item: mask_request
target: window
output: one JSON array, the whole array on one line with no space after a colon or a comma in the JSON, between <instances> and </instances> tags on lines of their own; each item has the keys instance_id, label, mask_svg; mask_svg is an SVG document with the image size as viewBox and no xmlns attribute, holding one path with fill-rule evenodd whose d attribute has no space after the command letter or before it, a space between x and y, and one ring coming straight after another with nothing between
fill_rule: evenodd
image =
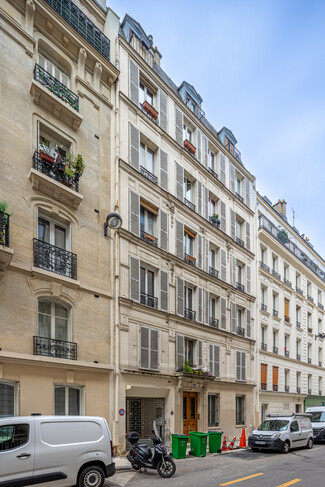
<instances>
[{"instance_id":1,"label":"window","mask_svg":"<svg viewBox=\"0 0 325 487\"><path fill-rule=\"evenodd\" d=\"M273 352L276 347L277 349L277 341L278 335L277 331L273 330Z\"/></svg>"},{"instance_id":2,"label":"window","mask_svg":"<svg viewBox=\"0 0 325 487\"><path fill-rule=\"evenodd\" d=\"M296 420L292 422L290 426L290 431L293 432L299 432L299 428L298 421L296 421Z\"/></svg>"},{"instance_id":3,"label":"window","mask_svg":"<svg viewBox=\"0 0 325 487\"><path fill-rule=\"evenodd\" d=\"M236 380L241 381L246 381L246 353L241 351L236 351Z\"/></svg>"},{"instance_id":4,"label":"window","mask_svg":"<svg viewBox=\"0 0 325 487\"><path fill-rule=\"evenodd\" d=\"M21 446L25 444L29 441L29 424L15 424L13 425L4 425L0 427L0 452L11 450ZM6 482L7 486L10 484Z\"/></svg>"},{"instance_id":5,"label":"window","mask_svg":"<svg viewBox=\"0 0 325 487\"><path fill-rule=\"evenodd\" d=\"M284 338L284 347L285 355L288 356L289 356L289 339L290 339L289 335L285 335Z\"/></svg>"},{"instance_id":6,"label":"window","mask_svg":"<svg viewBox=\"0 0 325 487\"><path fill-rule=\"evenodd\" d=\"M278 391L278 372L279 368L275 366L274 365L272 370L273 384L273 391Z\"/></svg>"},{"instance_id":7,"label":"window","mask_svg":"<svg viewBox=\"0 0 325 487\"><path fill-rule=\"evenodd\" d=\"M289 278L289 265L284 263L284 277L287 281Z\"/></svg>"},{"instance_id":8,"label":"window","mask_svg":"<svg viewBox=\"0 0 325 487\"><path fill-rule=\"evenodd\" d=\"M322 332L322 320L320 319L318 319L318 334L321 334Z\"/></svg>"},{"instance_id":9,"label":"window","mask_svg":"<svg viewBox=\"0 0 325 487\"><path fill-rule=\"evenodd\" d=\"M209 347L209 370L213 376L218 377L220 376L220 349L218 345L214 345L210 344Z\"/></svg>"},{"instance_id":10,"label":"window","mask_svg":"<svg viewBox=\"0 0 325 487\"><path fill-rule=\"evenodd\" d=\"M139 98L140 104L143 104L146 100L153 108L154 104L154 95L153 91L148 88L142 81L140 81L139 90Z\"/></svg>"},{"instance_id":11,"label":"window","mask_svg":"<svg viewBox=\"0 0 325 487\"><path fill-rule=\"evenodd\" d=\"M307 324L308 332L312 332L312 315L309 311L307 314Z\"/></svg>"},{"instance_id":12,"label":"window","mask_svg":"<svg viewBox=\"0 0 325 487\"><path fill-rule=\"evenodd\" d=\"M267 364L261 364L261 390L267 390Z\"/></svg>"},{"instance_id":13,"label":"window","mask_svg":"<svg viewBox=\"0 0 325 487\"><path fill-rule=\"evenodd\" d=\"M285 369L284 380L285 378L285 388L289 388L290 375L290 371L287 369ZM284 391L287 392L289 392L289 390Z\"/></svg>"},{"instance_id":14,"label":"window","mask_svg":"<svg viewBox=\"0 0 325 487\"><path fill-rule=\"evenodd\" d=\"M39 51L38 58L38 64L46 71L54 77L64 85L68 87L69 87L69 76L66 70L59 65L47 56L40 52Z\"/></svg>"},{"instance_id":15,"label":"window","mask_svg":"<svg viewBox=\"0 0 325 487\"><path fill-rule=\"evenodd\" d=\"M213 215L217 214L217 204L215 199L209 197L209 216L213 216Z\"/></svg>"},{"instance_id":16,"label":"window","mask_svg":"<svg viewBox=\"0 0 325 487\"><path fill-rule=\"evenodd\" d=\"M301 321L300 323L301 308L298 306L296 306L296 323L297 327L300 327Z\"/></svg>"},{"instance_id":17,"label":"window","mask_svg":"<svg viewBox=\"0 0 325 487\"><path fill-rule=\"evenodd\" d=\"M300 288L301 276L299 273L296 273L296 287L299 288Z\"/></svg>"},{"instance_id":18,"label":"window","mask_svg":"<svg viewBox=\"0 0 325 487\"><path fill-rule=\"evenodd\" d=\"M184 299L185 307L186 309L193 310L193 306L194 290L193 288L186 285L185 288L185 301Z\"/></svg>"},{"instance_id":19,"label":"window","mask_svg":"<svg viewBox=\"0 0 325 487\"><path fill-rule=\"evenodd\" d=\"M17 391L17 385L13 383L5 382L0 382L0 417L13 416L17 415L16 405L17 403L16 397Z\"/></svg>"},{"instance_id":20,"label":"window","mask_svg":"<svg viewBox=\"0 0 325 487\"><path fill-rule=\"evenodd\" d=\"M39 150L41 150L47 154L55 158L57 157L57 151L60 156L65 159L67 152L71 152L71 143L65 139L61 137L56 133L46 126L40 123L39 124Z\"/></svg>"},{"instance_id":21,"label":"window","mask_svg":"<svg viewBox=\"0 0 325 487\"><path fill-rule=\"evenodd\" d=\"M273 315L277 316L278 314L278 294L277 294L273 292L273 297L272 295L273 301Z\"/></svg>"},{"instance_id":22,"label":"window","mask_svg":"<svg viewBox=\"0 0 325 487\"><path fill-rule=\"evenodd\" d=\"M296 351L297 357L296 355L297 360L300 360L301 359L300 352L300 341L298 338L296 341Z\"/></svg>"},{"instance_id":23,"label":"window","mask_svg":"<svg viewBox=\"0 0 325 487\"><path fill-rule=\"evenodd\" d=\"M158 360L159 348L159 332L156 330L151 328L140 326L140 368L158 370L159 366Z\"/></svg>"},{"instance_id":24,"label":"window","mask_svg":"<svg viewBox=\"0 0 325 487\"><path fill-rule=\"evenodd\" d=\"M236 396L236 425L241 425L245 424L245 396Z\"/></svg>"},{"instance_id":25,"label":"window","mask_svg":"<svg viewBox=\"0 0 325 487\"><path fill-rule=\"evenodd\" d=\"M311 393L312 387L312 375L310 374L308 374L307 383L308 393Z\"/></svg>"},{"instance_id":26,"label":"window","mask_svg":"<svg viewBox=\"0 0 325 487\"><path fill-rule=\"evenodd\" d=\"M194 242L195 236L189 231L185 228L184 231L184 253L188 255L193 257L194 251Z\"/></svg>"},{"instance_id":27,"label":"window","mask_svg":"<svg viewBox=\"0 0 325 487\"><path fill-rule=\"evenodd\" d=\"M276 256L272 255L272 270L277 271L278 262L278 258Z\"/></svg>"},{"instance_id":28,"label":"window","mask_svg":"<svg viewBox=\"0 0 325 487\"><path fill-rule=\"evenodd\" d=\"M184 180L184 197L187 201L192 202L193 202L193 182L189 179L185 177Z\"/></svg>"},{"instance_id":29,"label":"window","mask_svg":"<svg viewBox=\"0 0 325 487\"><path fill-rule=\"evenodd\" d=\"M241 178L237 175L236 176L235 185L237 195L241 197L242 199L243 195L243 183Z\"/></svg>"},{"instance_id":30,"label":"window","mask_svg":"<svg viewBox=\"0 0 325 487\"><path fill-rule=\"evenodd\" d=\"M54 390L54 394L55 410L54 415L79 415L84 414L84 407L82 403L83 399L83 388L71 386L65 386L57 385Z\"/></svg>"},{"instance_id":31,"label":"window","mask_svg":"<svg viewBox=\"0 0 325 487\"><path fill-rule=\"evenodd\" d=\"M38 219L38 239L43 242L53 245L62 249L68 250L69 236L68 227L65 225L47 217L40 215Z\"/></svg>"},{"instance_id":32,"label":"window","mask_svg":"<svg viewBox=\"0 0 325 487\"><path fill-rule=\"evenodd\" d=\"M289 311L289 304L290 304L288 299L286 298L284 298L284 317L286 322L290 322Z\"/></svg>"},{"instance_id":33,"label":"window","mask_svg":"<svg viewBox=\"0 0 325 487\"><path fill-rule=\"evenodd\" d=\"M155 155L154 151L147 146L147 145L142 142L140 142L140 166L147 170L148 171L152 174L155 174Z\"/></svg>"},{"instance_id":34,"label":"window","mask_svg":"<svg viewBox=\"0 0 325 487\"><path fill-rule=\"evenodd\" d=\"M144 266L140 266L140 303L153 308L157 308L157 299L155 296L155 273L153 270L145 268Z\"/></svg>"},{"instance_id":35,"label":"window","mask_svg":"<svg viewBox=\"0 0 325 487\"><path fill-rule=\"evenodd\" d=\"M208 395L208 425L209 427L218 426L219 422L219 396L217 395Z\"/></svg>"},{"instance_id":36,"label":"window","mask_svg":"<svg viewBox=\"0 0 325 487\"><path fill-rule=\"evenodd\" d=\"M236 234L237 238L239 238L242 242L243 238L243 225L242 221L240 221L237 217L236 222Z\"/></svg>"},{"instance_id":37,"label":"window","mask_svg":"<svg viewBox=\"0 0 325 487\"><path fill-rule=\"evenodd\" d=\"M267 290L266 288L262 286L261 289L261 300L262 308L266 307L267 306L267 302L266 298L267 294Z\"/></svg>"},{"instance_id":38,"label":"window","mask_svg":"<svg viewBox=\"0 0 325 487\"><path fill-rule=\"evenodd\" d=\"M154 237L156 234L156 219L159 211L150 204L146 202L141 199L140 202L140 229L142 238L146 237L147 238Z\"/></svg>"},{"instance_id":39,"label":"window","mask_svg":"<svg viewBox=\"0 0 325 487\"><path fill-rule=\"evenodd\" d=\"M209 315L211 319L212 318L215 319L217 315L217 301L215 297L210 297L210 311Z\"/></svg>"},{"instance_id":40,"label":"window","mask_svg":"<svg viewBox=\"0 0 325 487\"><path fill-rule=\"evenodd\" d=\"M189 339L185 338L185 344L184 342L185 348L185 361L187 361L191 367L196 366L196 364L194 364L194 341Z\"/></svg>"},{"instance_id":41,"label":"window","mask_svg":"<svg viewBox=\"0 0 325 487\"><path fill-rule=\"evenodd\" d=\"M38 302L38 332L40 337L49 338L56 340L60 340L69 341L70 337L69 320L69 312L67 308L58 303L43 300ZM54 347L50 354L57 355ZM49 356L49 350L44 349L45 355Z\"/></svg>"},{"instance_id":42,"label":"window","mask_svg":"<svg viewBox=\"0 0 325 487\"><path fill-rule=\"evenodd\" d=\"M192 131L185 123L183 126L183 141L188 140L191 144L192 142Z\"/></svg>"},{"instance_id":43,"label":"window","mask_svg":"<svg viewBox=\"0 0 325 487\"><path fill-rule=\"evenodd\" d=\"M216 172L216 156L214 152L211 151L213 150L209 150L209 154L208 158L209 164L209 168Z\"/></svg>"},{"instance_id":44,"label":"window","mask_svg":"<svg viewBox=\"0 0 325 487\"><path fill-rule=\"evenodd\" d=\"M237 326L241 328L243 327L243 310L237 306Z\"/></svg>"},{"instance_id":45,"label":"window","mask_svg":"<svg viewBox=\"0 0 325 487\"><path fill-rule=\"evenodd\" d=\"M262 348L264 349L266 349L266 331L265 327L262 326L261 329L261 340ZM264 345L264 348L263 347Z\"/></svg>"}]
</instances>

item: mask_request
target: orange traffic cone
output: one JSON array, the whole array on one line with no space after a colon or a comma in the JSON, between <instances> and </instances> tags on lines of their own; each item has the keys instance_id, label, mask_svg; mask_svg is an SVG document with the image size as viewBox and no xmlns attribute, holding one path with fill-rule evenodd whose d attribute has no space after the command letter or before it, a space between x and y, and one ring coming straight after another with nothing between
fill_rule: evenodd
<instances>
[{"instance_id":1,"label":"orange traffic cone","mask_svg":"<svg viewBox=\"0 0 325 487\"><path fill-rule=\"evenodd\" d=\"M245 428L243 428L241 437L240 441L239 448L244 448L246 447L246 443Z\"/></svg>"},{"instance_id":2,"label":"orange traffic cone","mask_svg":"<svg viewBox=\"0 0 325 487\"><path fill-rule=\"evenodd\" d=\"M221 450L223 451L227 451L229 450L227 446L226 437L225 435L224 438L222 448Z\"/></svg>"},{"instance_id":3,"label":"orange traffic cone","mask_svg":"<svg viewBox=\"0 0 325 487\"><path fill-rule=\"evenodd\" d=\"M233 450L236 439L236 437L234 437L234 438L231 442L228 448L228 450Z\"/></svg>"}]
</instances>

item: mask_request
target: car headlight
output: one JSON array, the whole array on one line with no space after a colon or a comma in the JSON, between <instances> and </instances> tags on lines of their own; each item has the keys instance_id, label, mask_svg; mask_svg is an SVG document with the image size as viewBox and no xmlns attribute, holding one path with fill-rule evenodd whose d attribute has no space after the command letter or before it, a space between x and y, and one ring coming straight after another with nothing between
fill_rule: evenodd
<instances>
[{"instance_id":1,"label":"car headlight","mask_svg":"<svg viewBox=\"0 0 325 487\"><path fill-rule=\"evenodd\" d=\"M281 433L275 433L270 437L273 438L279 438L281 435Z\"/></svg>"}]
</instances>

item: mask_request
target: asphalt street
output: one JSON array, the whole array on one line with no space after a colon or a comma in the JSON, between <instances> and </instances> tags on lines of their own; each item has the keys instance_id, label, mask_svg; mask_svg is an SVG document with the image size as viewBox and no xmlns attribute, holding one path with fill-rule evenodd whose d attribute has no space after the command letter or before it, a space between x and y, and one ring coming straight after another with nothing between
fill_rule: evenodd
<instances>
[{"instance_id":1,"label":"asphalt street","mask_svg":"<svg viewBox=\"0 0 325 487\"><path fill-rule=\"evenodd\" d=\"M248 450L239 450L230 454L212 455L202 458L189 457L184 460L175 460L177 468L175 475L169 479L163 479L152 469L144 473L134 472L130 470L119 472L105 483L105 487L151 487L167 485L171 487L195 487L199 486L210 487L228 486L241 487L288 487L293 485L297 487L325 487L325 445L315 445L312 450L301 449L292 451L286 455L280 453L262 452L252 452Z\"/></svg>"}]
</instances>

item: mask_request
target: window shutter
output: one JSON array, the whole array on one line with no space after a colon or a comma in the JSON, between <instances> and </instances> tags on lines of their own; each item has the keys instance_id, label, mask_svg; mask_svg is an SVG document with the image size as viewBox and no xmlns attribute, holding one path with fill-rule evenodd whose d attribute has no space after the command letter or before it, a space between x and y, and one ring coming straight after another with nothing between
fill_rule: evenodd
<instances>
[{"instance_id":1,"label":"window shutter","mask_svg":"<svg viewBox=\"0 0 325 487\"><path fill-rule=\"evenodd\" d=\"M232 302L230 303L231 307L230 309L231 313L231 331L232 333L236 333L236 304Z\"/></svg>"},{"instance_id":2,"label":"window shutter","mask_svg":"<svg viewBox=\"0 0 325 487\"><path fill-rule=\"evenodd\" d=\"M177 315L182 316L184 316L184 281L180 277L176 277L176 311Z\"/></svg>"},{"instance_id":3,"label":"window shutter","mask_svg":"<svg viewBox=\"0 0 325 487\"><path fill-rule=\"evenodd\" d=\"M246 381L246 354L245 352L241 352L241 379L242 381Z\"/></svg>"},{"instance_id":4,"label":"window shutter","mask_svg":"<svg viewBox=\"0 0 325 487\"><path fill-rule=\"evenodd\" d=\"M236 217L235 213L231 208L230 210L230 214L231 232L231 238L234 240L236 240Z\"/></svg>"},{"instance_id":5,"label":"window shutter","mask_svg":"<svg viewBox=\"0 0 325 487\"><path fill-rule=\"evenodd\" d=\"M69 77L63 72L61 72L61 80L62 84L63 84L68 87L69 87Z\"/></svg>"},{"instance_id":6,"label":"window shutter","mask_svg":"<svg viewBox=\"0 0 325 487\"><path fill-rule=\"evenodd\" d=\"M246 223L246 246L247 250L250 250L250 225L247 221Z\"/></svg>"},{"instance_id":7,"label":"window shutter","mask_svg":"<svg viewBox=\"0 0 325 487\"><path fill-rule=\"evenodd\" d=\"M220 349L218 345L214 345L214 374L212 374L216 377L220 377Z\"/></svg>"},{"instance_id":8,"label":"window shutter","mask_svg":"<svg viewBox=\"0 0 325 487\"><path fill-rule=\"evenodd\" d=\"M236 351L236 380L241 380L241 353L238 351Z\"/></svg>"},{"instance_id":9,"label":"window shutter","mask_svg":"<svg viewBox=\"0 0 325 487\"><path fill-rule=\"evenodd\" d=\"M226 330L227 326L226 325L226 299L221 297L220 300L220 328L224 330Z\"/></svg>"},{"instance_id":10,"label":"window shutter","mask_svg":"<svg viewBox=\"0 0 325 487\"><path fill-rule=\"evenodd\" d=\"M176 335L176 371L183 371L185 361L184 358L184 337L180 335Z\"/></svg>"},{"instance_id":11,"label":"window shutter","mask_svg":"<svg viewBox=\"0 0 325 487\"><path fill-rule=\"evenodd\" d=\"M222 230L225 234L226 232L226 206L224 202L220 200L220 230Z\"/></svg>"},{"instance_id":12,"label":"window shutter","mask_svg":"<svg viewBox=\"0 0 325 487\"><path fill-rule=\"evenodd\" d=\"M198 287L197 289L198 305L198 312L197 316L198 318L198 322L202 323L203 319L203 292L202 288Z\"/></svg>"},{"instance_id":13,"label":"window shutter","mask_svg":"<svg viewBox=\"0 0 325 487\"><path fill-rule=\"evenodd\" d=\"M251 294L251 267L248 265L246 265L246 292L249 294Z\"/></svg>"},{"instance_id":14,"label":"window shutter","mask_svg":"<svg viewBox=\"0 0 325 487\"><path fill-rule=\"evenodd\" d=\"M159 119L160 127L167 132L168 126L168 99L166 94L161 90L159 92L160 109L159 107Z\"/></svg>"},{"instance_id":15,"label":"window shutter","mask_svg":"<svg viewBox=\"0 0 325 487\"><path fill-rule=\"evenodd\" d=\"M168 311L168 307L169 289L169 276L168 272L167 272L160 270L160 309L164 311Z\"/></svg>"},{"instance_id":16,"label":"window shutter","mask_svg":"<svg viewBox=\"0 0 325 487\"><path fill-rule=\"evenodd\" d=\"M183 146L183 115L180 109L175 106L175 138L177 143Z\"/></svg>"},{"instance_id":17,"label":"window shutter","mask_svg":"<svg viewBox=\"0 0 325 487\"><path fill-rule=\"evenodd\" d=\"M225 155L220 152L219 163L220 176L220 180L225 186L226 182L225 163Z\"/></svg>"},{"instance_id":18,"label":"window shutter","mask_svg":"<svg viewBox=\"0 0 325 487\"><path fill-rule=\"evenodd\" d=\"M182 200L180 201L184 202L184 169L181 165L176 162L175 161L176 179L176 186L175 190L177 199Z\"/></svg>"},{"instance_id":19,"label":"window shutter","mask_svg":"<svg viewBox=\"0 0 325 487\"><path fill-rule=\"evenodd\" d=\"M130 59L129 62L129 94L131 101L137 105L139 104L139 70L135 63Z\"/></svg>"},{"instance_id":20,"label":"window shutter","mask_svg":"<svg viewBox=\"0 0 325 487\"><path fill-rule=\"evenodd\" d=\"M203 309L204 319L204 323L207 325L209 325L209 292L205 290L204 291L204 305Z\"/></svg>"},{"instance_id":21,"label":"window shutter","mask_svg":"<svg viewBox=\"0 0 325 487\"><path fill-rule=\"evenodd\" d=\"M198 266L201 270L203 267L203 260L202 243L202 237L201 235L197 235L197 239L196 237L197 243L197 258Z\"/></svg>"},{"instance_id":22,"label":"window shutter","mask_svg":"<svg viewBox=\"0 0 325 487\"><path fill-rule=\"evenodd\" d=\"M53 64L49 59L45 58L45 70L53 76L54 75L53 70L54 72L54 66Z\"/></svg>"},{"instance_id":23,"label":"window shutter","mask_svg":"<svg viewBox=\"0 0 325 487\"><path fill-rule=\"evenodd\" d=\"M130 298L131 300L139 302L140 288L140 260L133 257L130 257Z\"/></svg>"},{"instance_id":24,"label":"window shutter","mask_svg":"<svg viewBox=\"0 0 325 487\"><path fill-rule=\"evenodd\" d=\"M231 283L235 288L236 286L236 257L232 255L231 256Z\"/></svg>"},{"instance_id":25,"label":"window shutter","mask_svg":"<svg viewBox=\"0 0 325 487\"><path fill-rule=\"evenodd\" d=\"M235 193L235 167L230 161L229 165L229 169L230 185L230 190L234 195Z\"/></svg>"},{"instance_id":26,"label":"window shutter","mask_svg":"<svg viewBox=\"0 0 325 487\"><path fill-rule=\"evenodd\" d=\"M149 329L145 327L140 327L140 367L143 368L149 368Z\"/></svg>"},{"instance_id":27,"label":"window shutter","mask_svg":"<svg viewBox=\"0 0 325 487\"><path fill-rule=\"evenodd\" d=\"M248 309L246 309L246 335L249 339L251 336L251 311Z\"/></svg>"},{"instance_id":28,"label":"window shutter","mask_svg":"<svg viewBox=\"0 0 325 487\"><path fill-rule=\"evenodd\" d=\"M203 269L207 272L209 272L209 241L206 239L204 239L204 247L203 245L204 251L204 265Z\"/></svg>"},{"instance_id":29,"label":"window shutter","mask_svg":"<svg viewBox=\"0 0 325 487\"><path fill-rule=\"evenodd\" d=\"M250 194L250 186L251 184L247 177L246 179L245 177L245 203L249 208L250 206L250 199L251 201Z\"/></svg>"},{"instance_id":30,"label":"window shutter","mask_svg":"<svg viewBox=\"0 0 325 487\"><path fill-rule=\"evenodd\" d=\"M202 214L202 185L198 180L197 182L197 211L201 216Z\"/></svg>"},{"instance_id":31,"label":"window shutter","mask_svg":"<svg viewBox=\"0 0 325 487\"><path fill-rule=\"evenodd\" d=\"M138 236L139 236L140 232L140 198L138 194L131 190L129 192L129 226L130 232Z\"/></svg>"},{"instance_id":32,"label":"window shutter","mask_svg":"<svg viewBox=\"0 0 325 487\"><path fill-rule=\"evenodd\" d=\"M158 330L150 329L150 369L158 370L159 366L159 334Z\"/></svg>"},{"instance_id":33,"label":"window shutter","mask_svg":"<svg viewBox=\"0 0 325 487\"><path fill-rule=\"evenodd\" d=\"M209 218L208 212L209 198L209 189L207 187L203 186L204 196L204 211L203 216L207 221Z\"/></svg>"},{"instance_id":34,"label":"window shutter","mask_svg":"<svg viewBox=\"0 0 325 487\"><path fill-rule=\"evenodd\" d=\"M204 157L203 159L203 163L207 168L208 166L208 140L206 136L203 136L203 153Z\"/></svg>"},{"instance_id":35,"label":"window shutter","mask_svg":"<svg viewBox=\"0 0 325 487\"><path fill-rule=\"evenodd\" d=\"M138 129L130 123L129 124L129 153L130 163L132 167L138 171L139 171L139 157L140 137L140 133Z\"/></svg>"},{"instance_id":36,"label":"window shutter","mask_svg":"<svg viewBox=\"0 0 325 487\"><path fill-rule=\"evenodd\" d=\"M184 224L176 220L176 256L181 259L184 259Z\"/></svg>"},{"instance_id":37,"label":"window shutter","mask_svg":"<svg viewBox=\"0 0 325 487\"><path fill-rule=\"evenodd\" d=\"M159 211L160 225L160 248L165 251L168 251L168 214L160 209Z\"/></svg>"},{"instance_id":38,"label":"window shutter","mask_svg":"<svg viewBox=\"0 0 325 487\"><path fill-rule=\"evenodd\" d=\"M162 150L160 148L160 185L164 190L168 191L168 154Z\"/></svg>"},{"instance_id":39,"label":"window shutter","mask_svg":"<svg viewBox=\"0 0 325 487\"><path fill-rule=\"evenodd\" d=\"M213 375L213 345L209 344L209 372Z\"/></svg>"},{"instance_id":40,"label":"window shutter","mask_svg":"<svg viewBox=\"0 0 325 487\"><path fill-rule=\"evenodd\" d=\"M44 70L45 68L45 59L43 55L39 52L38 57L38 63Z\"/></svg>"},{"instance_id":41,"label":"window shutter","mask_svg":"<svg viewBox=\"0 0 325 487\"><path fill-rule=\"evenodd\" d=\"M226 256L226 251L222 249L220 249L220 276L221 280L226 281L227 279L227 275Z\"/></svg>"},{"instance_id":42,"label":"window shutter","mask_svg":"<svg viewBox=\"0 0 325 487\"><path fill-rule=\"evenodd\" d=\"M198 341L197 342L197 365L198 367L202 367L203 363L202 344L202 341L200 340Z\"/></svg>"},{"instance_id":43,"label":"window shutter","mask_svg":"<svg viewBox=\"0 0 325 487\"><path fill-rule=\"evenodd\" d=\"M202 134L200 130L198 128L197 131L197 153L196 151L198 161L201 162L202 162Z\"/></svg>"}]
</instances>

